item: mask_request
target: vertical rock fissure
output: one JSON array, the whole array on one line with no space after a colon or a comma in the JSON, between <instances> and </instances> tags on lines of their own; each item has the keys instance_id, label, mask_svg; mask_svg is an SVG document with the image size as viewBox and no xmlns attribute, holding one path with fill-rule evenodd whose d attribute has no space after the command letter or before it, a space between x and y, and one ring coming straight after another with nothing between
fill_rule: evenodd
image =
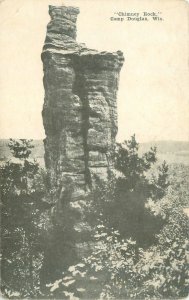
<instances>
[{"instance_id":1,"label":"vertical rock fissure","mask_svg":"<svg viewBox=\"0 0 189 300\"><path fill-rule=\"evenodd\" d=\"M90 172L89 167L89 152L87 140L88 136L89 124L89 104L88 100L86 96L85 86L85 82L84 77L82 71L82 65L78 62L77 62L74 67L75 73L75 81L73 87L73 93L79 97L82 103L82 125L81 129L83 140L83 145L84 157L83 157L85 168L84 179L85 177L85 186L86 192L89 188L91 191L92 187L92 181ZM79 56L77 60L79 61L79 60Z\"/></svg>"},{"instance_id":2,"label":"vertical rock fissure","mask_svg":"<svg viewBox=\"0 0 189 300\"><path fill-rule=\"evenodd\" d=\"M87 140L88 139L89 121L89 103L87 97L84 96L84 98L80 100L84 101L83 102L83 129L82 127L83 137L84 154L85 170L85 180L86 184L89 188L91 191L92 187L92 181L90 172L89 167L89 152Z\"/></svg>"}]
</instances>

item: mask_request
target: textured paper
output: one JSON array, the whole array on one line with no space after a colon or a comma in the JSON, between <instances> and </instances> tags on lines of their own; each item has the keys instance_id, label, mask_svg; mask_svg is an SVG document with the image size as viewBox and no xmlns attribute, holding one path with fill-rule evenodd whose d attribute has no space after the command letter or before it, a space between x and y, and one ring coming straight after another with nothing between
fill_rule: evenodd
<instances>
[{"instance_id":1,"label":"textured paper","mask_svg":"<svg viewBox=\"0 0 189 300\"><path fill-rule=\"evenodd\" d=\"M50 18L48 14L48 5L58 5L77 6L80 10L77 25L77 42L86 43L87 47L103 51L114 51L121 50L126 58L120 74L119 88L117 97L118 111L118 130L117 141L123 141L135 133L138 142L177 141L189 141L189 69L188 65L189 51L189 5L187 1L181 0L66 0L62 1L46 0L0 0L0 110L0 139L19 138L43 139L45 137L41 113L44 100L43 73L43 68L41 60L41 53L46 33L46 27ZM184 212L188 215L188 206Z\"/></svg>"}]
</instances>

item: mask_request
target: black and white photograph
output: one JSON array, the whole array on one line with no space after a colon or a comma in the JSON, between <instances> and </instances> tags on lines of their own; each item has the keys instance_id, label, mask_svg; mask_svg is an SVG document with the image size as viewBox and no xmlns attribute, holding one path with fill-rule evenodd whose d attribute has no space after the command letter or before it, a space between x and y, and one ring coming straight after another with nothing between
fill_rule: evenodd
<instances>
[{"instance_id":1,"label":"black and white photograph","mask_svg":"<svg viewBox=\"0 0 189 300\"><path fill-rule=\"evenodd\" d=\"M189 2L182 0L0 0L0 210L1 229L0 242L0 278L1 286L0 299L103 300L188 299L189 291L189 58Z\"/></svg>"}]
</instances>

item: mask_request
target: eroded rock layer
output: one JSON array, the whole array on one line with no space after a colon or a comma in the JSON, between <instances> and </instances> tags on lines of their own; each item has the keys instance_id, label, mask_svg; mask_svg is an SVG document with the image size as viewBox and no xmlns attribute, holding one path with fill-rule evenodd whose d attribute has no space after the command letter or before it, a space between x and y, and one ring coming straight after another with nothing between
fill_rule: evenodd
<instances>
[{"instance_id":1,"label":"eroded rock layer","mask_svg":"<svg viewBox=\"0 0 189 300\"><path fill-rule=\"evenodd\" d=\"M51 19L47 27L47 32L42 54L45 96L42 114L46 137L44 141L45 151L45 162L49 177L51 208L49 212L52 231L49 235L45 252L45 262L43 270L43 277L48 279L48 269L53 276L52 280L59 278L57 273L79 259L93 248L92 226L86 213L90 205L91 191L98 177L100 181L107 180L109 169L114 166L110 155L115 143L115 139L117 132L117 110L116 97L119 79L119 73L124 60L121 50L114 53L96 51L76 42L76 20L79 12L79 8L60 6L62 7L49 6L49 12ZM53 263L48 261L54 251ZM63 242L57 244L57 239Z\"/></svg>"},{"instance_id":2,"label":"eroded rock layer","mask_svg":"<svg viewBox=\"0 0 189 300\"><path fill-rule=\"evenodd\" d=\"M46 136L45 143L45 158L46 166L51 176L51 185L61 187L69 179L74 183L76 188L85 190L91 189L95 175L101 179L106 181L108 169L112 164L110 157L110 152L115 143L115 139L117 131L117 111L116 96L118 87L119 73L124 60L121 50L115 53L101 52L89 49L83 44L76 43L76 24L77 16L79 12L79 8L60 6L61 7L49 6L49 12L51 20L47 27L47 32L42 54L42 58L44 69L44 78L45 98L43 110L43 120Z\"/></svg>"}]
</instances>

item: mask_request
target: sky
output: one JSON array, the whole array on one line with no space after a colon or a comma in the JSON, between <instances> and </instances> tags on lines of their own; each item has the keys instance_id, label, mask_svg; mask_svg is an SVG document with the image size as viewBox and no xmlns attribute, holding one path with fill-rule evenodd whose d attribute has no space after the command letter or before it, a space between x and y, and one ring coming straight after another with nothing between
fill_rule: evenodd
<instances>
[{"instance_id":1,"label":"sky","mask_svg":"<svg viewBox=\"0 0 189 300\"><path fill-rule=\"evenodd\" d=\"M76 6L80 8L77 25L77 41L85 44L90 48L100 50L115 51L120 50L124 53L125 61L120 74L119 88L117 97L118 109L118 131L117 140L122 141L129 138L134 132L139 142L166 140L189 140L189 70L188 66L189 46L188 3L182 0L48 0L0 0L0 63L1 67L0 76L0 138L26 138L41 139L45 137L41 114L44 99L43 76L43 67L40 57L46 33L46 26L50 19L48 12L48 5L62 5ZM110 21L111 16L116 16L115 12L139 13L148 12L154 12L163 18L163 21L153 21L151 17L148 21Z\"/></svg>"}]
</instances>

